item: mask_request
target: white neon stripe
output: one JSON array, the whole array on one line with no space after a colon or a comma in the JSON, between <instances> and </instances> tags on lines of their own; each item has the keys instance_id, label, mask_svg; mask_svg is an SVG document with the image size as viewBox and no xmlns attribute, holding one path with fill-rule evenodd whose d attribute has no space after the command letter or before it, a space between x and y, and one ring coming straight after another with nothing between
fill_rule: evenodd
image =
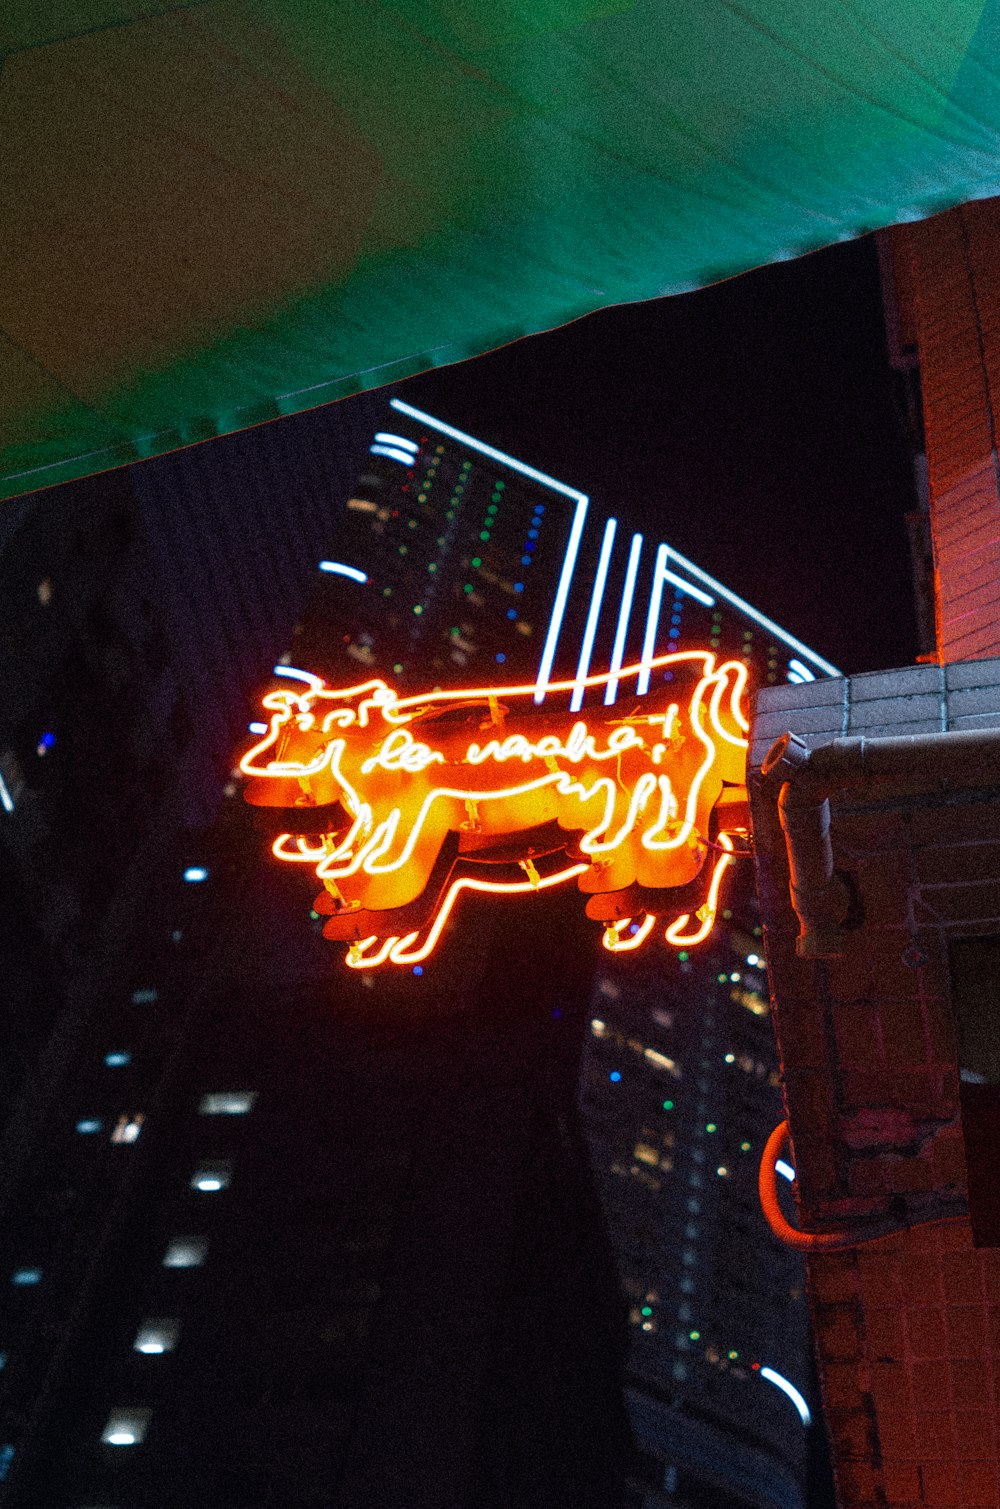
<instances>
[{"instance_id":1,"label":"white neon stripe","mask_svg":"<svg viewBox=\"0 0 1000 1509\"><path fill-rule=\"evenodd\" d=\"M324 572L340 575L364 584L369 580L366 573L360 569L338 562L324 560L319 563L319 569Z\"/></svg>"},{"instance_id":2,"label":"white neon stripe","mask_svg":"<svg viewBox=\"0 0 1000 1509\"><path fill-rule=\"evenodd\" d=\"M268 733L268 725L261 722L251 722L248 726L248 731L254 734L262 735Z\"/></svg>"},{"instance_id":3,"label":"white neon stripe","mask_svg":"<svg viewBox=\"0 0 1000 1509\"><path fill-rule=\"evenodd\" d=\"M584 693L584 681L588 674L593 646L606 584L609 565L617 527L617 519L609 518L606 523L597 569L595 575L590 605L582 645L576 680L570 702L570 711L576 712L582 704Z\"/></svg>"},{"instance_id":4,"label":"white neon stripe","mask_svg":"<svg viewBox=\"0 0 1000 1509\"><path fill-rule=\"evenodd\" d=\"M15 809L15 805L3 776L0 773L0 803L5 811L9 813L13 813Z\"/></svg>"},{"instance_id":5,"label":"white neon stripe","mask_svg":"<svg viewBox=\"0 0 1000 1509\"><path fill-rule=\"evenodd\" d=\"M605 705L611 705L616 701L618 685L617 674L621 668L623 660L639 562L644 537L636 532L632 538L610 666L610 675L605 694Z\"/></svg>"},{"instance_id":6,"label":"white neon stripe","mask_svg":"<svg viewBox=\"0 0 1000 1509\"><path fill-rule=\"evenodd\" d=\"M415 453L419 452L419 444L409 439L389 432L377 432L374 437L375 443L393 446Z\"/></svg>"},{"instance_id":7,"label":"white neon stripe","mask_svg":"<svg viewBox=\"0 0 1000 1509\"><path fill-rule=\"evenodd\" d=\"M685 581L664 566L663 573L664 577L682 591L693 597L707 607L714 607L715 599L700 589Z\"/></svg>"},{"instance_id":8,"label":"white neon stripe","mask_svg":"<svg viewBox=\"0 0 1000 1509\"><path fill-rule=\"evenodd\" d=\"M800 660L793 658L788 660L788 668L790 672L794 672L801 681L814 681L816 678L812 671Z\"/></svg>"},{"instance_id":9,"label":"white neon stripe","mask_svg":"<svg viewBox=\"0 0 1000 1509\"><path fill-rule=\"evenodd\" d=\"M769 1367L761 1367L760 1376L773 1384L788 1396L795 1406L804 1425L808 1426L811 1422L811 1414L805 1399L798 1389L782 1376Z\"/></svg>"},{"instance_id":10,"label":"white neon stripe","mask_svg":"<svg viewBox=\"0 0 1000 1509\"><path fill-rule=\"evenodd\" d=\"M322 679L308 672L292 667L278 664L273 669L273 675L300 680L308 684L314 692L319 692L323 685Z\"/></svg>"},{"instance_id":11,"label":"white neon stripe","mask_svg":"<svg viewBox=\"0 0 1000 1509\"><path fill-rule=\"evenodd\" d=\"M775 623L721 583L683 556L675 549L671 548L672 557L683 569L742 612L756 621L776 637L797 651L826 675L840 677L842 673L833 665Z\"/></svg>"},{"instance_id":12,"label":"white neon stripe","mask_svg":"<svg viewBox=\"0 0 1000 1509\"><path fill-rule=\"evenodd\" d=\"M795 1169L784 1160L778 1159L775 1165L775 1171L790 1181L794 1181L796 1177Z\"/></svg>"},{"instance_id":13,"label":"white neon stripe","mask_svg":"<svg viewBox=\"0 0 1000 1509\"><path fill-rule=\"evenodd\" d=\"M661 543L658 547L649 602L640 671L637 678L636 689L637 695L645 695L648 691L650 678L650 663L654 657L654 650L662 599L663 586L668 548L666 544Z\"/></svg>"},{"instance_id":14,"label":"white neon stripe","mask_svg":"<svg viewBox=\"0 0 1000 1509\"><path fill-rule=\"evenodd\" d=\"M373 445L369 448L370 454L387 457L397 461L409 468L414 465L415 458L413 454L390 447L378 445Z\"/></svg>"},{"instance_id":15,"label":"white neon stripe","mask_svg":"<svg viewBox=\"0 0 1000 1509\"><path fill-rule=\"evenodd\" d=\"M573 521L539 669L533 701L538 705L543 701L554 659L569 591L570 584L578 553L588 506L588 498L581 494L577 503Z\"/></svg>"},{"instance_id":16,"label":"white neon stripe","mask_svg":"<svg viewBox=\"0 0 1000 1509\"><path fill-rule=\"evenodd\" d=\"M790 684L803 684L806 678L803 677L795 673L789 672L786 679Z\"/></svg>"},{"instance_id":17,"label":"white neon stripe","mask_svg":"<svg viewBox=\"0 0 1000 1509\"><path fill-rule=\"evenodd\" d=\"M400 412L412 417L476 451L511 468L521 474L554 490L578 503L587 501L586 495L519 461L507 454L435 418L397 398L391 398L390 406Z\"/></svg>"}]
</instances>

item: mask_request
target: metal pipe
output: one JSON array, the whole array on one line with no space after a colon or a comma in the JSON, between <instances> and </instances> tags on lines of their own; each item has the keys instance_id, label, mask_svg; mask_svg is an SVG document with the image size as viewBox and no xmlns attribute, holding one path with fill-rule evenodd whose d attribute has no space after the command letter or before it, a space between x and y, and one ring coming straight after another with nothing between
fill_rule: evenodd
<instances>
[{"instance_id":1,"label":"metal pipe","mask_svg":"<svg viewBox=\"0 0 1000 1509\"><path fill-rule=\"evenodd\" d=\"M847 886L835 872L830 827L830 795L837 790L890 782L923 791L968 788L1000 781L1000 729L983 729L871 739L863 737L840 738L812 750L800 738L788 731L775 741L762 764L761 773L765 779L783 778L777 802L788 857L791 901L801 926L795 952L802 958L840 957L844 950L844 926L852 899Z\"/></svg>"}]
</instances>

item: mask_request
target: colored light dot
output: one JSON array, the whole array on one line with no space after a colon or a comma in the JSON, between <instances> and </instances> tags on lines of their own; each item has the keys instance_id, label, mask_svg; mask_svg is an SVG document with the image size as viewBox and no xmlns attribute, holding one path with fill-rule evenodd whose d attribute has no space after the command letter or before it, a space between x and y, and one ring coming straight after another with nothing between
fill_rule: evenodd
<instances>
[{"instance_id":1,"label":"colored light dot","mask_svg":"<svg viewBox=\"0 0 1000 1509\"><path fill-rule=\"evenodd\" d=\"M616 1083L620 1081L622 1077L620 1071L615 1070L609 1073L609 1079L611 1082Z\"/></svg>"},{"instance_id":2,"label":"colored light dot","mask_svg":"<svg viewBox=\"0 0 1000 1509\"><path fill-rule=\"evenodd\" d=\"M387 597L392 595L392 590L389 586L383 589L383 596Z\"/></svg>"},{"instance_id":3,"label":"colored light dot","mask_svg":"<svg viewBox=\"0 0 1000 1509\"><path fill-rule=\"evenodd\" d=\"M727 1353L729 1360L737 1360L739 1357L739 1352L736 1350L731 1350Z\"/></svg>"},{"instance_id":4,"label":"colored light dot","mask_svg":"<svg viewBox=\"0 0 1000 1509\"><path fill-rule=\"evenodd\" d=\"M481 558L477 556L472 558L471 563L472 567L477 568L481 566L482 562Z\"/></svg>"},{"instance_id":5,"label":"colored light dot","mask_svg":"<svg viewBox=\"0 0 1000 1509\"><path fill-rule=\"evenodd\" d=\"M524 566L530 566L531 562L531 557L527 555L521 557L521 564Z\"/></svg>"},{"instance_id":6,"label":"colored light dot","mask_svg":"<svg viewBox=\"0 0 1000 1509\"><path fill-rule=\"evenodd\" d=\"M751 1364L752 1371L760 1371L761 1366L758 1361Z\"/></svg>"},{"instance_id":7,"label":"colored light dot","mask_svg":"<svg viewBox=\"0 0 1000 1509\"><path fill-rule=\"evenodd\" d=\"M732 1064L735 1060L735 1055L732 1053L727 1053L725 1056L725 1062L728 1064Z\"/></svg>"},{"instance_id":8,"label":"colored light dot","mask_svg":"<svg viewBox=\"0 0 1000 1509\"><path fill-rule=\"evenodd\" d=\"M740 983L742 977L739 972L732 972L729 976L730 981L733 983Z\"/></svg>"},{"instance_id":9,"label":"colored light dot","mask_svg":"<svg viewBox=\"0 0 1000 1509\"><path fill-rule=\"evenodd\" d=\"M472 592L473 588L472 584L465 584L463 589L464 593L468 594Z\"/></svg>"},{"instance_id":10,"label":"colored light dot","mask_svg":"<svg viewBox=\"0 0 1000 1509\"><path fill-rule=\"evenodd\" d=\"M728 1177L729 1172L727 1166L719 1166L717 1169L717 1175L720 1177Z\"/></svg>"},{"instance_id":11,"label":"colored light dot","mask_svg":"<svg viewBox=\"0 0 1000 1509\"><path fill-rule=\"evenodd\" d=\"M514 589L516 593L521 593L524 589L524 584L519 582L514 584Z\"/></svg>"},{"instance_id":12,"label":"colored light dot","mask_svg":"<svg viewBox=\"0 0 1000 1509\"><path fill-rule=\"evenodd\" d=\"M518 615L516 609L512 608L507 611L507 618L510 620L516 620Z\"/></svg>"},{"instance_id":13,"label":"colored light dot","mask_svg":"<svg viewBox=\"0 0 1000 1509\"><path fill-rule=\"evenodd\" d=\"M413 967L412 973L416 976L423 976L424 970L422 966L418 964Z\"/></svg>"},{"instance_id":14,"label":"colored light dot","mask_svg":"<svg viewBox=\"0 0 1000 1509\"><path fill-rule=\"evenodd\" d=\"M685 962L689 959L689 955L688 951L680 951L678 957L680 962Z\"/></svg>"},{"instance_id":15,"label":"colored light dot","mask_svg":"<svg viewBox=\"0 0 1000 1509\"><path fill-rule=\"evenodd\" d=\"M505 481L499 480L495 483L497 490L501 491L505 489Z\"/></svg>"},{"instance_id":16,"label":"colored light dot","mask_svg":"<svg viewBox=\"0 0 1000 1509\"><path fill-rule=\"evenodd\" d=\"M746 1152L750 1151L752 1144L748 1141L743 1141L741 1144L741 1151Z\"/></svg>"},{"instance_id":17,"label":"colored light dot","mask_svg":"<svg viewBox=\"0 0 1000 1509\"><path fill-rule=\"evenodd\" d=\"M669 1111L674 1108L674 1102L671 1100L665 1100L662 1104L662 1109Z\"/></svg>"},{"instance_id":18,"label":"colored light dot","mask_svg":"<svg viewBox=\"0 0 1000 1509\"><path fill-rule=\"evenodd\" d=\"M710 1133L714 1133L717 1129L717 1125L714 1123L706 1123L706 1132Z\"/></svg>"},{"instance_id":19,"label":"colored light dot","mask_svg":"<svg viewBox=\"0 0 1000 1509\"><path fill-rule=\"evenodd\" d=\"M497 663L501 664L505 663L506 657L503 652L498 652L495 657Z\"/></svg>"},{"instance_id":20,"label":"colored light dot","mask_svg":"<svg viewBox=\"0 0 1000 1509\"><path fill-rule=\"evenodd\" d=\"M313 909L311 909L309 915L311 920L319 920L319 916L320 914Z\"/></svg>"},{"instance_id":21,"label":"colored light dot","mask_svg":"<svg viewBox=\"0 0 1000 1509\"><path fill-rule=\"evenodd\" d=\"M726 983L727 977L725 973L720 973L717 977L718 983Z\"/></svg>"},{"instance_id":22,"label":"colored light dot","mask_svg":"<svg viewBox=\"0 0 1000 1509\"><path fill-rule=\"evenodd\" d=\"M528 539L533 540L537 540L538 536L538 530L533 528L528 530Z\"/></svg>"},{"instance_id":23,"label":"colored light dot","mask_svg":"<svg viewBox=\"0 0 1000 1509\"><path fill-rule=\"evenodd\" d=\"M639 928L639 924L634 922L630 924L629 931L630 935L634 935L638 932Z\"/></svg>"},{"instance_id":24,"label":"colored light dot","mask_svg":"<svg viewBox=\"0 0 1000 1509\"><path fill-rule=\"evenodd\" d=\"M694 1341L700 1340L701 1332L696 1330L689 1331L689 1338Z\"/></svg>"},{"instance_id":25,"label":"colored light dot","mask_svg":"<svg viewBox=\"0 0 1000 1509\"><path fill-rule=\"evenodd\" d=\"M487 514L494 515L498 512L498 508L496 503L491 503L487 508Z\"/></svg>"},{"instance_id":26,"label":"colored light dot","mask_svg":"<svg viewBox=\"0 0 1000 1509\"><path fill-rule=\"evenodd\" d=\"M423 609L422 605L418 604L413 606L413 610L414 614L419 616L423 613Z\"/></svg>"},{"instance_id":27,"label":"colored light dot","mask_svg":"<svg viewBox=\"0 0 1000 1509\"><path fill-rule=\"evenodd\" d=\"M653 1314L652 1307L648 1306L641 1307L641 1314L644 1316L649 1316Z\"/></svg>"},{"instance_id":28,"label":"colored light dot","mask_svg":"<svg viewBox=\"0 0 1000 1509\"><path fill-rule=\"evenodd\" d=\"M435 573L438 569L436 563L430 563L428 567L429 573Z\"/></svg>"},{"instance_id":29,"label":"colored light dot","mask_svg":"<svg viewBox=\"0 0 1000 1509\"><path fill-rule=\"evenodd\" d=\"M396 663L393 667L394 673L398 674L402 673L403 667L402 663Z\"/></svg>"},{"instance_id":30,"label":"colored light dot","mask_svg":"<svg viewBox=\"0 0 1000 1509\"><path fill-rule=\"evenodd\" d=\"M490 532L488 530L484 530L480 532L479 537L481 541L485 542L489 540L490 536Z\"/></svg>"}]
</instances>

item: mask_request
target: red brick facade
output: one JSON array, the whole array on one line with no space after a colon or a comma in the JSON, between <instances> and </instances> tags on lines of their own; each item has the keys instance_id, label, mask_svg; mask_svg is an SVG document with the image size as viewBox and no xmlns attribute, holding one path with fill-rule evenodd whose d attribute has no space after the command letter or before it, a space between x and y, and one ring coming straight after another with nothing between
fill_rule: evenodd
<instances>
[{"instance_id":1,"label":"red brick facade","mask_svg":"<svg viewBox=\"0 0 1000 1509\"><path fill-rule=\"evenodd\" d=\"M810 1301L816 1329L824 1407L842 1509L1000 1509L1000 1248L974 1246L970 1220L933 1221L964 1206L968 1188L954 977L954 939L1000 935L1000 761L961 790L947 789L911 764L895 780L835 793L831 804L834 864L849 877L856 903L841 957L800 959L775 787L759 780L759 765L776 735L791 728L812 748L854 734L871 738L1000 727L1000 659L1000 612L1000 502L993 401L1000 402L1000 202L991 200L894 233L901 343L915 333L922 387L935 557L938 665L761 692L751 756L755 842L773 1005L797 1170L800 1224L809 1230L857 1229L877 1215L913 1226L895 1236L808 1258ZM1000 1173L972 1164L974 1191L993 1179L1000 1205Z\"/></svg>"}]
</instances>

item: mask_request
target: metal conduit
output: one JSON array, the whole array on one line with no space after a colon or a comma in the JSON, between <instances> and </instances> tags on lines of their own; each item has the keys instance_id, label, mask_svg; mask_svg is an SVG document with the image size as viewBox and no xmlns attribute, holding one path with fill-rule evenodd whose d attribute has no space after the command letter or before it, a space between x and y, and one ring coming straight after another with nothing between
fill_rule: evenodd
<instances>
[{"instance_id":1,"label":"metal conduit","mask_svg":"<svg viewBox=\"0 0 1000 1509\"><path fill-rule=\"evenodd\" d=\"M787 731L773 744L760 768L765 780L782 779L777 806L788 855L791 900L801 927L795 950L801 958L840 957L844 951L844 925L852 899L848 888L834 870L829 796L837 790L890 782L923 791L945 791L1000 783L1000 728L878 738L853 737L836 739L811 751L797 735Z\"/></svg>"}]
</instances>

